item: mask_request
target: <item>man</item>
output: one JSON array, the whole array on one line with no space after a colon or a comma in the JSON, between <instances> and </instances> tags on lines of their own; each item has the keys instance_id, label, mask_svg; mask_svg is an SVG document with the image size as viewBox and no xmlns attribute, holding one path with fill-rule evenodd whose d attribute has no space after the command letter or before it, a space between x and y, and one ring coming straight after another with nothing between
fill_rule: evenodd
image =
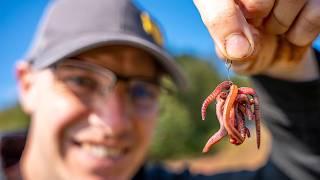
<instances>
[{"instance_id":1,"label":"man","mask_svg":"<svg viewBox=\"0 0 320 180\"><path fill-rule=\"evenodd\" d=\"M313 142L306 138L306 146L301 146L301 138L317 136L317 132L297 131L309 126L307 124L300 129L295 126L287 132L285 128L277 130L292 120L303 120L305 114L313 124L319 116L318 108L319 104L305 103L307 110L298 112L297 117L286 117L297 104L306 99L305 95L292 103L292 107L284 108L289 98L295 97L295 93L304 94L298 87L306 88L306 93L312 93L313 97L318 98L315 88L319 87L317 66L311 51L303 51L296 56L298 62L291 66L290 74L280 71L289 65L283 59L273 56L262 64L271 51L257 49L257 41L249 38L251 45L240 47L250 49L246 52L242 50L234 52L224 50L224 46L230 43L216 43L220 53L232 60L248 59L247 64L234 61L232 66L243 73L265 74L264 71L270 70L269 76L285 79L298 79L301 83L289 82L265 76L254 76L262 102L272 110L270 116L265 117L275 129L277 146L276 157L279 161L272 160L265 166L253 172L246 171L214 175L210 177L189 175L188 170L180 174L173 174L161 168L149 169L143 166L143 161L157 117L157 99L161 87L160 78L168 73L181 89L185 83L179 70L159 46L161 39L157 29L147 14L141 13L128 1L110 1L100 0L90 1L60 0L53 4L37 39L36 43L27 60L17 65L17 75L19 82L21 103L24 109L32 118L27 141L20 164L23 179L195 179L314 179L319 177L317 153L309 152L318 148L311 146ZM201 13L207 7L211 7L203 17L212 17L212 13L223 18L212 18L218 21L213 26L224 22L227 28L217 28L221 31L230 31L240 29L231 27L246 22L229 12L229 16L220 16L224 12L238 6L229 1L201 1L199 8ZM296 160L293 156L302 152L308 157L314 158L311 162L302 158L291 164L287 162ZM262 17L268 16L274 4L257 9L264 12ZM231 47L237 47L246 41L231 39ZM278 53L288 52L271 45L266 46ZM209 27L214 39L218 37L216 28ZM289 149L280 144L284 141L298 143L285 145L294 147ZM299 138L290 139L296 131ZM281 41L265 41L279 45ZM251 31L246 30L244 34L249 36ZM260 1L250 1L256 6ZM288 156L281 158L285 150ZM288 172L292 166L295 173ZM257 55L264 56L263 60L259 59ZM242 33L236 32L232 35L242 35ZM251 29L256 35L258 31ZM305 166L297 168L301 163ZM289 164L289 168L282 167ZM230 28L226 22L231 23ZM269 63L276 61L280 63ZM274 84L280 87L275 88Z\"/></svg>"},{"instance_id":2,"label":"man","mask_svg":"<svg viewBox=\"0 0 320 180\"><path fill-rule=\"evenodd\" d=\"M170 75L179 88L184 88L185 80L179 69L168 54L163 50L160 31L147 13L139 11L129 0L97 0L93 1L81 0L60 0L53 3L48 12L33 48L26 60L18 63L16 70L20 92L20 101L24 110L32 117L27 140L20 164L23 179L130 179L135 175L143 163L158 114L158 98L162 87L161 78L166 74Z\"/></svg>"}]
</instances>

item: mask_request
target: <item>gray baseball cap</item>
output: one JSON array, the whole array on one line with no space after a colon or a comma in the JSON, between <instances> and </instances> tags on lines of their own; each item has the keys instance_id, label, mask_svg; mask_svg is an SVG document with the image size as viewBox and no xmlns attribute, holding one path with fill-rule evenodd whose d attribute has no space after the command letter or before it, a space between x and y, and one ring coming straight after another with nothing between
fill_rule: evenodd
<instances>
[{"instance_id":1,"label":"gray baseball cap","mask_svg":"<svg viewBox=\"0 0 320 180\"><path fill-rule=\"evenodd\" d=\"M185 89L187 84L185 77L180 69L169 54L165 52L162 46L163 41L161 35L160 30L152 19L147 13L140 10L129 0L55 0L49 6L43 19L32 47L27 56L26 60L31 62L34 69L40 69L45 68L61 60L91 49L103 46L120 44L133 46L144 50L154 56L157 61L170 76L173 80L179 89Z\"/></svg>"}]
</instances>

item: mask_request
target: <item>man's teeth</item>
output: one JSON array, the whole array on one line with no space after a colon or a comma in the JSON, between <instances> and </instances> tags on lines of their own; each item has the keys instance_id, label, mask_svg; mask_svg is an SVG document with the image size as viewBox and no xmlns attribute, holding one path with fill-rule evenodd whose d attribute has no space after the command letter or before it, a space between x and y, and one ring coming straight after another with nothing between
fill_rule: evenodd
<instances>
[{"instance_id":1,"label":"man's teeth","mask_svg":"<svg viewBox=\"0 0 320 180\"><path fill-rule=\"evenodd\" d=\"M98 145L86 143L83 143L81 147L82 147L82 149L94 156L101 158L108 157L116 157L120 155L121 155L122 151L119 149L106 147L102 145Z\"/></svg>"}]
</instances>

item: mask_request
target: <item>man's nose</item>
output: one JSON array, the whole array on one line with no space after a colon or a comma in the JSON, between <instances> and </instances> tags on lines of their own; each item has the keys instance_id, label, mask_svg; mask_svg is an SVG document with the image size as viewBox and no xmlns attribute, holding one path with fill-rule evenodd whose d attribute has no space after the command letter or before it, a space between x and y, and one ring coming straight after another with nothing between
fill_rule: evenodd
<instances>
[{"instance_id":1,"label":"man's nose","mask_svg":"<svg viewBox=\"0 0 320 180\"><path fill-rule=\"evenodd\" d=\"M132 127L132 123L130 120L129 113L124 93L115 89L113 92L108 95L108 97L98 100L102 102L99 107L95 108L94 112L90 118L89 119L89 120L91 124L99 127L100 128L104 129L108 135L117 136L123 135L129 132Z\"/></svg>"}]
</instances>

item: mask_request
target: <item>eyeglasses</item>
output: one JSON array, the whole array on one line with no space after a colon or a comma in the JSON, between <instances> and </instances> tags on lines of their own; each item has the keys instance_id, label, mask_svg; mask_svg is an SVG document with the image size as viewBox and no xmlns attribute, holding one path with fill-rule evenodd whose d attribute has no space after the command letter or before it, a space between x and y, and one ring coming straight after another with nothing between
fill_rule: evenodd
<instances>
[{"instance_id":1,"label":"eyeglasses","mask_svg":"<svg viewBox=\"0 0 320 180\"><path fill-rule=\"evenodd\" d=\"M86 62L80 60L68 59L52 66L52 67L57 78L83 102L92 108L103 107L102 105L113 90L117 82L121 81L126 83L126 101L130 111L136 115L147 115L156 110L158 105L158 99L160 92L159 80L154 78L139 77L130 77L117 74L108 69L98 65Z\"/></svg>"}]
</instances>

